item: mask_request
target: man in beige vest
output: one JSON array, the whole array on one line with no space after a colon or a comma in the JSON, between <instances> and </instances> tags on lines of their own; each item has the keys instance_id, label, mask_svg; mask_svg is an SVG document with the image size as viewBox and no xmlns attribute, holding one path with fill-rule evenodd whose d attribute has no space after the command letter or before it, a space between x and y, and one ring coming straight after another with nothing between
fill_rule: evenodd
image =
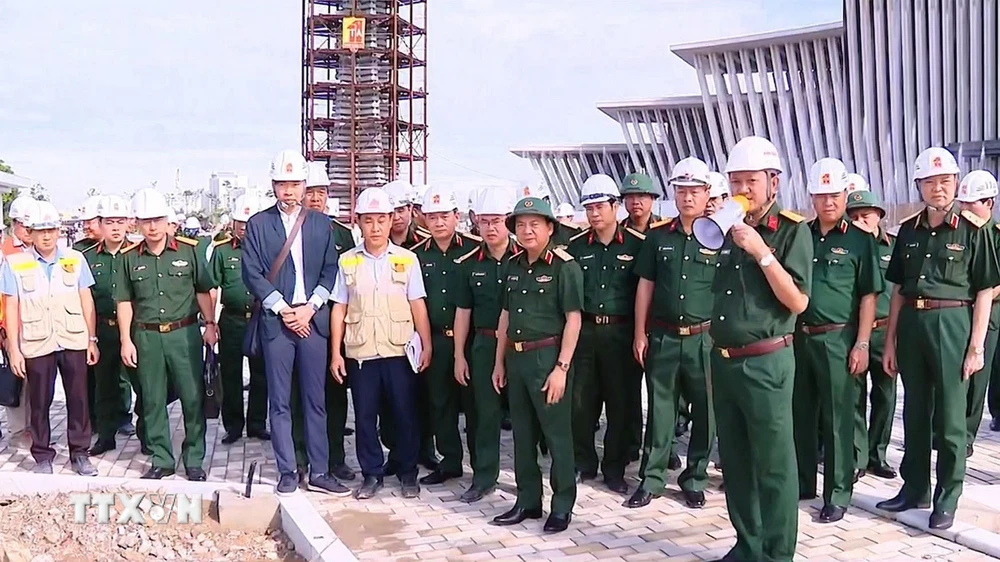
<instances>
[{"instance_id":1,"label":"man in beige vest","mask_svg":"<svg viewBox=\"0 0 1000 562\"><path fill-rule=\"evenodd\" d=\"M98 356L94 302L90 290L94 279L82 252L57 246L61 219L52 203L42 201L28 218L33 247L31 252L8 255L0 271L0 288L6 297L5 315L10 326L21 326L16 338L12 333L7 342L11 368L17 376L28 379L29 429L32 441L31 452L36 462L35 473L52 474L55 452L50 443L51 433L49 409L52 402L57 371L61 374L67 407L67 431L72 469L81 475L94 476L98 474L88 459L91 431L88 408L87 366L96 364Z\"/></svg>"},{"instance_id":2,"label":"man in beige vest","mask_svg":"<svg viewBox=\"0 0 1000 562\"><path fill-rule=\"evenodd\" d=\"M372 498L383 485L383 454L377 430L380 405L385 401L389 404L395 424L395 451L399 464L396 473L402 485L402 495L407 498L418 497L420 490L416 477L420 432L417 410L417 373L427 368L431 357L431 334L425 299L426 295L418 259L415 254L390 243L389 236L392 226L393 205L388 194L380 188L368 188L358 196L356 210L363 235L363 244L344 253L339 260L339 268L332 297L334 304L331 314L331 370L337 382L343 383L349 375L355 413L356 449L364 480L354 497L361 499ZM423 347L415 369L411 368L405 348L416 332Z\"/></svg>"}]
</instances>

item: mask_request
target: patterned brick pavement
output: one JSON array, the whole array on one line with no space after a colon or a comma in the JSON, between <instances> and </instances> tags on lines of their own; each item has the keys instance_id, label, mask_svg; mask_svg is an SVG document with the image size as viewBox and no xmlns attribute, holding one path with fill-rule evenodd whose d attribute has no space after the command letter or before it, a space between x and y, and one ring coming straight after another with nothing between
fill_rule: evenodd
<instances>
[{"instance_id":1,"label":"patterned brick pavement","mask_svg":"<svg viewBox=\"0 0 1000 562\"><path fill-rule=\"evenodd\" d=\"M488 520L512 505L514 498L512 434L503 433L501 486L497 493L477 504L467 505L456 500L470 478L425 488L419 501L401 499L395 479L387 479L387 487L373 500L361 502L309 494L344 541L363 560L421 561L426 560L646 560L697 561L720 557L732 545L734 535L725 510L724 495L716 490L722 479L714 470L705 510L688 510L674 494L657 500L644 509L630 510L620 506L624 498L605 490L598 481L581 484L571 529L559 535L545 536L540 532L541 520L506 528L489 527ZM800 532L797 559L814 561L911 560L973 561L994 559L950 542L853 508L841 523L825 526L812 522L820 507L819 500L800 504ZM211 479L242 481L251 461L259 461L265 486L276 480L269 444L251 440L228 446L218 443L224 433L218 421L209 422L205 468ZM990 432L986 420L970 464L967 485L1000 485L1000 435ZM135 439L118 438L119 449L94 460L101 475L137 477L149 466ZM4 414L0 413L5 436L0 442L0 471L30 470L34 463L25 447L10 443ZM58 471L70 473L65 442L65 417L61 391L57 391L53 417ZM866 476L858 490L873 495L892 494L901 482L887 482ZM901 454L901 422L898 410L889 459L897 467ZM179 451L182 432L179 404L170 407L175 451ZM348 438L349 463L356 467L352 438ZM636 462L630 468L630 485L636 485Z\"/></svg>"}]
</instances>

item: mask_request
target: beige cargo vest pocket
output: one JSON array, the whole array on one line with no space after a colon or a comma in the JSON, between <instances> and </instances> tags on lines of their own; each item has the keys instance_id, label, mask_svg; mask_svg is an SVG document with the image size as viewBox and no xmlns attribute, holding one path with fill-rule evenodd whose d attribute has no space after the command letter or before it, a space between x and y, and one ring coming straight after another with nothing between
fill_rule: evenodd
<instances>
[{"instance_id":1,"label":"beige cargo vest pocket","mask_svg":"<svg viewBox=\"0 0 1000 562\"><path fill-rule=\"evenodd\" d=\"M403 346L408 343L414 331L412 313L406 297L405 285L407 281L407 270L399 271L393 270L392 275L393 288L398 291L388 297L388 304L390 320L389 341L394 345Z\"/></svg>"},{"instance_id":2,"label":"beige cargo vest pocket","mask_svg":"<svg viewBox=\"0 0 1000 562\"><path fill-rule=\"evenodd\" d=\"M45 312L43 303L35 301L34 293L38 290L37 275L37 268L31 268L19 274L23 295L20 300L20 318L23 341L29 342L46 340L52 330L51 320Z\"/></svg>"},{"instance_id":3,"label":"beige cargo vest pocket","mask_svg":"<svg viewBox=\"0 0 1000 562\"><path fill-rule=\"evenodd\" d=\"M363 312L363 308L359 306L348 306L345 321L344 346L357 347L365 344L365 336L362 324ZM355 293L357 281L357 264L360 259L355 256L351 256L350 258L342 259L340 263L346 284L349 289L349 293Z\"/></svg>"},{"instance_id":4,"label":"beige cargo vest pocket","mask_svg":"<svg viewBox=\"0 0 1000 562\"><path fill-rule=\"evenodd\" d=\"M81 303L79 298L68 298L65 302L66 326L67 332L71 334L77 334L85 332L87 328L84 318Z\"/></svg>"}]
</instances>

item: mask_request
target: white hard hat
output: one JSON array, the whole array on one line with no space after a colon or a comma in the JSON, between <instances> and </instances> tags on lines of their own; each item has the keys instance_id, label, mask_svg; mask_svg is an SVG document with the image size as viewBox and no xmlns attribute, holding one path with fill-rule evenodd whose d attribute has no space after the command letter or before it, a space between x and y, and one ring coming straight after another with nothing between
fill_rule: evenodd
<instances>
[{"instance_id":1,"label":"white hard hat","mask_svg":"<svg viewBox=\"0 0 1000 562\"><path fill-rule=\"evenodd\" d=\"M78 218L83 221L88 221L99 217L98 209L103 196L91 196L86 199L82 207Z\"/></svg>"},{"instance_id":2,"label":"white hard hat","mask_svg":"<svg viewBox=\"0 0 1000 562\"><path fill-rule=\"evenodd\" d=\"M52 203L47 201L38 201L32 210L25 226L33 230L57 229L61 227L62 221L58 211Z\"/></svg>"},{"instance_id":3,"label":"white hard hat","mask_svg":"<svg viewBox=\"0 0 1000 562\"><path fill-rule=\"evenodd\" d=\"M336 217L340 215L340 202L339 198L328 198L327 203L325 208L325 212L328 216L332 217Z\"/></svg>"},{"instance_id":4,"label":"white hard hat","mask_svg":"<svg viewBox=\"0 0 1000 562\"><path fill-rule=\"evenodd\" d=\"M370 187L361 192L357 199L355 212L360 215L363 214L393 214L395 207L389 194L384 188Z\"/></svg>"},{"instance_id":5,"label":"white hard hat","mask_svg":"<svg viewBox=\"0 0 1000 562\"><path fill-rule=\"evenodd\" d=\"M676 187L688 187L707 186L711 184L709 178L710 170L707 164L698 158L688 157L679 161L672 169L669 184Z\"/></svg>"},{"instance_id":6,"label":"white hard hat","mask_svg":"<svg viewBox=\"0 0 1000 562\"><path fill-rule=\"evenodd\" d=\"M202 225L200 221L197 217L191 216L192 217L187 217L184 223L184 229L200 229Z\"/></svg>"},{"instance_id":7,"label":"white hard hat","mask_svg":"<svg viewBox=\"0 0 1000 562\"><path fill-rule=\"evenodd\" d=\"M119 196L110 195L102 198L98 206L97 212L99 217L106 218L131 218L131 213L128 204L125 199Z\"/></svg>"},{"instance_id":8,"label":"white hard hat","mask_svg":"<svg viewBox=\"0 0 1000 562\"><path fill-rule=\"evenodd\" d=\"M617 201L620 197L618 182L609 176L604 174L596 174L589 177L584 183L581 189L580 203L584 206L588 204L603 202L610 202Z\"/></svg>"},{"instance_id":9,"label":"white hard hat","mask_svg":"<svg viewBox=\"0 0 1000 562\"><path fill-rule=\"evenodd\" d=\"M966 202L970 203L986 199L991 199L996 197L1000 191L997 180L990 172L983 170L975 170L966 175L962 180L959 186L956 199L961 202Z\"/></svg>"},{"instance_id":10,"label":"white hard hat","mask_svg":"<svg viewBox=\"0 0 1000 562\"><path fill-rule=\"evenodd\" d=\"M540 179L533 179L522 183L518 193L519 199L530 197L534 197L542 199L552 196L546 183Z\"/></svg>"},{"instance_id":11,"label":"white hard hat","mask_svg":"<svg viewBox=\"0 0 1000 562\"><path fill-rule=\"evenodd\" d=\"M404 180L394 180L384 185L382 188L389 196L394 208L403 207L412 203L413 187L410 183Z\"/></svg>"},{"instance_id":12,"label":"white hard hat","mask_svg":"<svg viewBox=\"0 0 1000 562\"><path fill-rule=\"evenodd\" d=\"M232 218L234 221L245 222L260 210L261 203L258 197L250 196L244 194L240 196L235 200L232 212Z\"/></svg>"},{"instance_id":13,"label":"white hard hat","mask_svg":"<svg viewBox=\"0 0 1000 562\"><path fill-rule=\"evenodd\" d=\"M222 224L227 224L231 221L231 217L228 213L224 213L219 216L219 223Z\"/></svg>"},{"instance_id":14,"label":"white hard hat","mask_svg":"<svg viewBox=\"0 0 1000 562\"><path fill-rule=\"evenodd\" d=\"M412 195L411 200L413 205L421 206L423 201L424 196L429 189L429 185L425 184L420 184L412 187Z\"/></svg>"},{"instance_id":15,"label":"white hard hat","mask_svg":"<svg viewBox=\"0 0 1000 562\"><path fill-rule=\"evenodd\" d=\"M270 176L272 181L304 181L308 178L309 172L308 164L300 152L290 149L286 149L277 154L272 161L271 165Z\"/></svg>"},{"instance_id":16,"label":"white hard hat","mask_svg":"<svg viewBox=\"0 0 1000 562\"><path fill-rule=\"evenodd\" d=\"M932 147L925 150L918 155L915 163L913 176L915 181L921 180L938 175L956 175L960 173L959 167L955 158L950 151L940 147Z\"/></svg>"},{"instance_id":17,"label":"white hard hat","mask_svg":"<svg viewBox=\"0 0 1000 562\"><path fill-rule=\"evenodd\" d=\"M448 189L440 187L430 187L426 193L422 202L422 213L429 213L454 211L458 209L457 201L454 192Z\"/></svg>"},{"instance_id":18,"label":"white hard hat","mask_svg":"<svg viewBox=\"0 0 1000 562\"><path fill-rule=\"evenodd\" d=\"M513 191L507 188L500 187L496 187L482 190L475 206L477 215L507 215L512 212L516 203L513 196Z\"/></svg>"},{"instance_id":19,"label":"white hard hat","mask_svg":"<svg viewBox=\"0 0 1000 562\"><path fill-rule=\"evenodd\" d=\"M709 197L712 198L730 196L730 190L728 180L725 175L714 171L708 173L709 185Z\"/></svg>"},{"instance_id":20,"label":"white hard hat","mask_svg":"<svg viewBox=\"0 0 1000 562\"><path fill-rule=\"evenodd\" d=\"M163 217L168 217L173 213L166 201L162 193L152 188L142 188L132 197L132 214L138 219L153 219Z\"/></svg>"},{"instance_id":21,"label":"white hard hat","mask_svg":"<svg viewBox=\"0 0 1000 562\"><path fill-rule=\"evenodd\" d=\"M468 201L468 211L472 213L477 213L478 209L479 201L486 189L473 188L469 190Z\"/></svg>"},{"instance_id":22,"label":"white hard hat","mask_svg":"<svg viewBox=\"0 0 1000 562\"><path fill-rule=\"evenodd\" d=\"M870 189L868 184L864 177L859 174L854 173L848 174L847 181L847 189L848 193L856 191L869 191Z\"/></svg>"},{"instance_id":23,"label":"white hard hat","mask_svg":"<svg viewBox=\"0 0 1000 562\"><path fill-rule=\"evenodd\" d=\"M812 165L808 178L808 191L810 195L831 194L840 193L846 191L848 180L848 176L844 163L838 159L832 158L822 158Z\"/></svg>"},{"instance_id":24,"label":"white hard hat","mask_svg":"<svg viewBox=\"0 0 1000 562\"><path fill-rule=\"evenodd\" d=\"M555 212L556 219L563 218L571 218L574 216L575 212L573 205L567 202L563 202L558 205Z\"/></svg>"},{"instance_id":25,"label":"white hard hat","mask_svg":"<svg viewBox=\"0 0 1000 562\"><path fill-rule=\"evenodd\" d=\"M167 221L170 222L175 223L179 225L183 224L186 220L186 216L182 213L175 213L172 220Z\"/></svg>"},{"instance_id":26,"label":"white hard hat","mask_svg":"<svg viewBox=\"0 0 1000 562\"><path fill-rule=\"evenodd\" d=\"M327 171L326 164L323 162L309 162L309 174L306 183L306 188L322 187L328 189L330 185L330 180Z\"/></svg>"},{"instance_id":27,"label":"white hard hat","mask_svg":"<svg viewBox=\"0 0 1000 562\"><path fill-rule=\"evenodd\" d=\"M37 201L31 197L26 195L20 195L11 202L8 212L9 219L13 221L24 222L26 212L34 206Z\"/></svg>"},{"instance_id":28,"label":"white hard hat","mask_svg":"<svg viewBox=\"0 0 1000 562\"><path fill-rule=\"evenodd\" d=\"M727 173L750 171L749 172L773 170L779 173L783 172L779 154L775 145L765 138L754 136L750 136L742 139L735 144L729 155L725 171Z\"/></svg>"}]
</instances>

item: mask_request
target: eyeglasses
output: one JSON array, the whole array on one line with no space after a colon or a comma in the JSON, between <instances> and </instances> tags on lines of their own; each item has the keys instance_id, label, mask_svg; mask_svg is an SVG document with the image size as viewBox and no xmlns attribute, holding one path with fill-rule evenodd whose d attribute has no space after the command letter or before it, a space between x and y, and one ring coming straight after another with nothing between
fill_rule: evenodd
<instances>
[{"instance_id":1,"label":"eyeglasses","mask_svg":"<svg viewBox=\"0 0 1000 562\"><path fill-rule=\"evenodd\" d=\"M494 228L498 228L505 223L504 219L500 218L496 218L488 220L484 219L480 219L478 222L481 228L488 228L486 227Z\"/></svg>"}]
</instances>

